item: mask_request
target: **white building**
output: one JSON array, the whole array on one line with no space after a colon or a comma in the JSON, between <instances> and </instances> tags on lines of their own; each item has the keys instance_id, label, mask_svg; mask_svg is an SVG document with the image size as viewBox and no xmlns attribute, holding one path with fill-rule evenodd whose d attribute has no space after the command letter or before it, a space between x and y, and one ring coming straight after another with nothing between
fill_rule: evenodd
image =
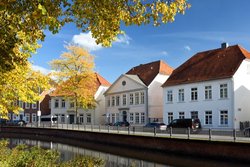
<instances>
[{"instance_id":1,"label":"white building","mask_svg":"<svg viewBox=\"0 0 250 167\"><path fill-rule=\"evenodd\" d=\"M96 106L95 109L78 109L79 119L79 123L82 124L104 124L105 122L105 115L104 117L105 111L105 98L103 94L108 88L111 84L105 79L98 74L96 72L96 76L97 82L92 84L97 84L97 89L95 95L94 93L94 98L96 102ZM57 116L58 118L58 122L61 123L68 123L73 124L71 123L76 123L76 117L75 106L74 102L69 101L65 96L59 96L55 94L51 93L51 115L53 116Z\"/></svg>"},{"instance_id":2,"label":"white building","mask_svg":"<svg viewBox=\"0 0 250 167\"><path fill-rule=\"evenodd\" d=\"M122 74L110 87L105 93L106 105L106 114L108 123L114 123L118 121L127 121L133 124L142 125L150 121L162 121L163 117L163 110L162 99L163 89L161 86L166 80L172 72L174 70L165 63L166 62L160 61L156 61L146 64L142 64L138 66L131 68L126 74Z\"/></svg>"},{"instance_id":3,"label":"white building","mask_svg":"<svg viewBox=\"0 0 250 167\"><path fill-rule=\"evenodd\" d=\"M228 47L227 44L223 43L221 48L198 53L177 68L163 85L164 91L164 116L163 114L164 122L167 124L174 119L183 118L199 118L203 128L226 128L230 129L234 128L238 129L241 123L239 122L250 121L250 53L238 45Z\"/></svg>"}]
</instances>

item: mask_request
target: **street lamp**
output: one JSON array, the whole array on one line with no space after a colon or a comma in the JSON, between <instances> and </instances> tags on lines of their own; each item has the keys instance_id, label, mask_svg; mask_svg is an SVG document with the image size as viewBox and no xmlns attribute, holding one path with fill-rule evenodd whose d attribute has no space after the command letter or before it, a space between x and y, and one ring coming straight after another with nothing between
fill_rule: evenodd
<instances>
[{"instance_id":1,"label":"street lamp","mask_svg":"<svg viewBox=\"0 0 250 167\"><path fill-rule=\"evenodd\" d=\"M66 118L67 116L67 130L68 128L68 121L69 115L67 114Z\"/></svg>"},{"instance_id":2,"label":"street lamp","mask_svg":"<svg viewBox=\"0 0 250 167\"><path fill-rule=\"evenodd\" d=\"M40 123L41 123L40 117L41 118L41 111L40 111L40 107L39 107L39 110L37 111L37 116L38 116L38 127L40 127ZM40 105L39 105L40 106Z\"/></svg>"}]
</instances>

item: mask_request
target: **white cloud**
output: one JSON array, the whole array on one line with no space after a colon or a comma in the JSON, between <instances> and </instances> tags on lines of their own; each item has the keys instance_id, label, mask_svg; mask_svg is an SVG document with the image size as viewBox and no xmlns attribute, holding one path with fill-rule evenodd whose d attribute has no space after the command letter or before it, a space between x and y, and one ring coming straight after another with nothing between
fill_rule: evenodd
<instances>
[{"instance_id":1,"label":"white cloud","mask_svg":"<svg viewBox=\"0 0 250 167\"><path fill-rule=\"evenodd\" d=\"M102 46L100 44L96 44L95 40L92 36L92 33L90 32L86 33L81 33L78 35L74 35L72 39L72 42L79 45L83 47L89 51L93 51L97 50L102 49Z\"/></svg>"},{"instance_id":2,"label":"white cloud","mask_svg":"<svg viewBox=\"0 0 250 167\"><path fill-rule=\"evenodd\" d=\"M119 43L129 45L130 43L131 38L127 35L125 34L123 35L119 35L116 41L113 42L115 43Z\"/></svg>"},{"instance_id":3,"label":"white cloud","mask_svg":"<svg viewBox=\"0 0 250 167\"><path fill-rule=\"evenodd\" d=\"M40 71L42 73L46 75L52 72L52 70L47 69L43 67L36 65L32 65L32 69L35 71Z\"/></svg>"},{"instance_id":4,"label":"white cloud","mask_svg":"<svg viewBox=\"0 0 250 167\"><path fill-rule=\"evenodd\" d=\"M163 51L162 50L161 55L168 55L168 52L167 51Z\"/></svg>"},{"instance_id":5,"label":"white cloud","mask_svg":"<svg viewBox=\"0 0 250 167\"><path fill-rule=\"evenodd\" d=\"M183 48L186 49L184 50L191 51L191 47L187 45Z\"/></svg>"}]
</instances>

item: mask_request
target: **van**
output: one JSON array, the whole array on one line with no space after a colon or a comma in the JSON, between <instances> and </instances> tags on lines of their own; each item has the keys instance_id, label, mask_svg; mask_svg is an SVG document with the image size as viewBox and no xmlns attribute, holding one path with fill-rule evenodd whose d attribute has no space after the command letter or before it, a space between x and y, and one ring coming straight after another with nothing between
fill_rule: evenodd
<instances>
[{"instance_id":1,"label":"van","mask_svg":"<svg viewBox=\"0 0 250 167\"><path fill-rule=\"evenodd\" d=\"M170 127L175 128L182 128L184 129L191 128L189 129L193 132L197 131L201 129L201 124L199 119L193 119L190 118L186 119L175 119L170 123L169 124L167 127L170 128Z\"/></svg>"}]
</instances>

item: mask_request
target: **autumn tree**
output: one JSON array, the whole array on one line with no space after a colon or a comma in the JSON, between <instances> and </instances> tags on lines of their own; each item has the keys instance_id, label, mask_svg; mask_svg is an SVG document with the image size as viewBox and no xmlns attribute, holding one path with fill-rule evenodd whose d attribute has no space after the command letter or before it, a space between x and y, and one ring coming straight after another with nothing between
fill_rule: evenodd
<instances>
[{"instance_id":1,"label":"autumn tree","mask_svg":"<svg viewBox=\"0 0 250 167\"><path fill-rule=\"evenodd\" d=\"M43 90L44 89L48 89L49 87L49 77L46 76L38 72L33 71L30 64L27 64L27 66L19 66L13 70L6 72L0 72L1 79L0 80L0 112L1 118L7 118L8 114L9 111L13 111L16 114L23 109L19 107L18 102L19 101L32 103L36 103L39 99L40 98L39 93L39 88Z\"/></svg>"},{"instance_id":2,"label":"autumn tree","mask_svg":"<svg viewBox=\"0 0 250 167\"><path fill-rule=\"evenodd\" d=\"M154 26L158 26L162 23L174 22L175 15L179 13L184 14L185 10L189 7L187 0L52 0L0 0L0 71L4 72L13 69L20 65L26 66L28 59L36 50L40 46L37 41L45 39L45 35L43 30L47 29L56 34L64 24L68 22L73 22L84 32L90 30L97 43L100 43L105 46L110 46L111 42L115 40L118 34L122 34L121 23L125 23L127 26L132 25L153 24Z\"/></svg>"},{"instance_id":3,"label":"autumn tree","mask_svg":"<svg viewBox=\"0 0 250 167\"><path fill-rule=\"evenodd\" d=\"M56 71L53 74L58 81L59 85L53 93L54 96L59 96L63 97L71 102L74 102L74 108L76 115L76 122L78 123L79 118L78 113L79 108L87 108L94 107L95 103L94 96L96 89L96 76L94 70L94 57L81 47L72 45L68 45L67 48L68 52L63 53L60 57L60 59L54 60L51 63L52 69Z\"/></svg>"}]
</instances>

